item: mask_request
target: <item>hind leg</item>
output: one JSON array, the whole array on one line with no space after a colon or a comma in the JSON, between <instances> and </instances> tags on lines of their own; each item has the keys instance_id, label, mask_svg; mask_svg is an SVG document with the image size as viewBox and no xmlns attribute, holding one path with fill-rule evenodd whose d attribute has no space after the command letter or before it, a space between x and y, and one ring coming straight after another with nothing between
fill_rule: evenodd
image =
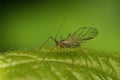
<instances>
[{"instance_id":1,"label":"hind leg","mask_svg":"<svg viewBox=\"0 0 120 80\"><path fill-rule=\"evenodd\" d=\"M88 61L89 59L83 47L78 47L80 51L84 57L85 61L85 64L88 68Z\"/></svg>"}]
</instances>

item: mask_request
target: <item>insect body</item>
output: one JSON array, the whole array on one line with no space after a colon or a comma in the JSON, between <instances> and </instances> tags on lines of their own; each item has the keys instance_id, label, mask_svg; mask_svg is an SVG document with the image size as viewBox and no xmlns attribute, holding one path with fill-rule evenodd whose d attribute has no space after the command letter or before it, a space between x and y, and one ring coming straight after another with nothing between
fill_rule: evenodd
<instances>
[{"instance_id":1,"label":"insect body","mask_svg":"<svg viewBox=\"0 0 120 80\"><path fill-rule=\"evenodd\" d=\"M53 37L49 37L53 40L54 40L54 41L56 44L56 46L58 46L62 48L73 48L77 47L81 45L81 43L86 42L88 40L92 39L98 35L98 30L96 28L90 27L83 27L81 28L80 28L72 34L68 34L67 38L65 39L63 39L59 41L58 42L55 37L55 39Z\"/></svg>"}]
</instances>

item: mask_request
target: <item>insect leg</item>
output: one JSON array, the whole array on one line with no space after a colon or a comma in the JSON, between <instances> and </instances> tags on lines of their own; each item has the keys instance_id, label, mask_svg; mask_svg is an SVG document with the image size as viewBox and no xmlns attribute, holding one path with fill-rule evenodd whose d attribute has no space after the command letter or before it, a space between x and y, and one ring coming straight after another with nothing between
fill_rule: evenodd
<instances>
[{"instance_id":1,"label":"insect leg","mask_svg":"<svg viewBox=\"0 0 120 80\"><path fill-rule=\"evenodd\" d=\"M49 39L53 39L51 40L56 41L52 36L49 36L47 40L41 45L37 52L39 52L43 46L47 43ZM41 64L44 60L45 62L46 57L48 56L48 52L46 52L45 56L43 58L40 63ZM51 50L55 48L53 46L53 48Z\"/></svg>"},{"instance_id":2,"label":"insect leg","mask_svg":"<svg viewBox=\"0 0 120 80\"><path fill-rule=\"evenodd\" d=\"M70 49L70 53L72 64L72 69L73 71L74 63L74 57L73 59L74 56L73 55L72 48L68 48Z\"/></svg>"},{"instance_id":3,"label":"insect leg","mask_svg":"<svg viewBox=\"0 0 120 80\"><path fill-rule=\"evenodd\" d=\"M84 57L85 59L85 63L88 68L88 64L87 60L89 59L85 52L84 51L83 47L78 47L81 53Z\"/></svg>"},{"instance_id":4,"label":"insect leg","mask_svg":"<svg viewBox=\"0 0 120 80\"><path fill-rule=\"evenodd\" d=\"M48 40L52 38L51 36L47 38L45 42L41 45L37 51L40 51L44 45L48 42Z\"/></svg>"},{"instance_id":5,"label":"insect leg","mask_svg":"<svg viewBox=\"0 0 120 80\"><path fill-rule=\"evenodd\" d=\"M71 52L72 64L72 70L74 66L74 63L73 52L71 50L72 54Z\"/></svg>"},{"instance_id":6,"label":"insect leg","mask_svg":"<svg viewBox=\"0 0 120 80\"><path fill-rule=\"evenodd\" d=\"M43 58L40 63L41 64L44 60L45 62L46 57L47 59L48 53L47 51L45 55ZM55 48L53 47L51 50L53 50Z\"/></svg>"}]
</instances>

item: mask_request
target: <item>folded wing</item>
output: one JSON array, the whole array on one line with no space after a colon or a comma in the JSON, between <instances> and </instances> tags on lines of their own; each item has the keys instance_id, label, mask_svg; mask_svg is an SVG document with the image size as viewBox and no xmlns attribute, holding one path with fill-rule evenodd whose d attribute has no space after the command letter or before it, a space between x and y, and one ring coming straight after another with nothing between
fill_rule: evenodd
<instances>
[{"instance_id":1,"label":"folded wing","mask_svg":"<svg viewBox=\"0 0 120 80\"><path fill-rule=\"evenodd\" d=\"M69 41L71 39L77 41L84 41L92 39L98 35L98 30L96 28L90 27L84 27L80 28L72 34L68 36Z\"/></svg>"}]
</instances>

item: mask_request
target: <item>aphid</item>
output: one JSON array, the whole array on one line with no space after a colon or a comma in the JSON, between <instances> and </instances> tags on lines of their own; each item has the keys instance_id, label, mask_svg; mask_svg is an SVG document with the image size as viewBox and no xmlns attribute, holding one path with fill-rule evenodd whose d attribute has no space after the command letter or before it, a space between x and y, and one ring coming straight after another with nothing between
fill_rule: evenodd
<instances>
[{"instance_id":1,"label":"aphid","mask_svg":"<svg viewBox=\"0 0 120 80\"><path fill-rule=\"evenodd\" d=\"M67 48L75 48L80 46L81 44L82 43L94 38L98 35L98 30L96 28L90 27L84 27L80 28L72 34L69 33L67 37L64 39L62 39L59 41L56 39L57 35L56 36L54 39L51 35L49 38L50 38L55 42L56 46L56 47ZM72 61L72 65L73 67L74 58L73 60L73 56L71 53L72 59L71 57ZM45 57L46 59L47 54L46 52L46 55L41 62L44 61ZM88 67L87 61L86 59L86 64ZM59 27L58 31L60 29ZM47 42L46 40L45 44Z\"/></svg>"},{"instance_id":2,"label":"aphid","mask_svg":"<svg viewBox=\"0 0 120 80\"><path fill-rule=\"evenodd\" d=\"M62 23L58 30L55 38L54 38L51 36L46 40L39 50L44 46L49 39L50 38L55 42L56 46L56 47L65 48L75 48L80 46L81 44L82 43L94 38L98 35L98 30L96 28L90 27L83 27L78 29L78 30L71 34L69 33L67 37L64 39L62 39L58 41L57 38L58 33L60 29L63 24L64 23ZM41 62L44 61L47 55L47 52L46 55ZM73 65L73 60L74 62L73 58L72 56L72 59L72 67ZM86 63L87 65L87 60ZM71 57L72 55L71 53Z\"/></svg>"},{"instance_id":3,"label":"aphid","mask_svg":"<svg viewBox=\"0 0 120 80\"><path fill-rule=\"evenodd\" d=\"M98 30L96 28L90 27L84 27L80 28L72 34L69 33L67 37L68 38L63 39L59 41L57 39L50 36L51 39L55 42L56 46L58 46L62 48L75 48L80 46L81 44L82 43L87 41L88 40L95 38L98 34Z\"/></svg>"}]
</instances>

